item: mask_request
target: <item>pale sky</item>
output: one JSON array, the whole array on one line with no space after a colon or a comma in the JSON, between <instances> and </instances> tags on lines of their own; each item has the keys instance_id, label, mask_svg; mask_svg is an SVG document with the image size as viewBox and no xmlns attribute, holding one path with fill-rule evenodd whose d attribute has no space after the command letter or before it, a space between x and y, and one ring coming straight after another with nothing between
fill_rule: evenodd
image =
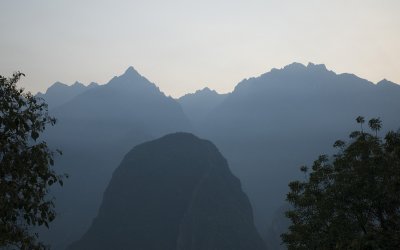
<instances>
[{"instance_id":1,"label":"pale sky","mask_svg":"<svg viewBox=\"0 0 400 250\"><path fill-rule=\"evenodd\" d=\"M175 97L207 86L221 92L229 92L242 79L262 74L273 68L280 68L293 62L308 63L324 63L330 69L338 73L349 72L374 82L385 78L400 84L400 0L201 0L197 1L159 0L127 1L73 0L0 0L0 75L8 76L18 69L26 74L20 85L33 92L42 91L58 80L68 84L78 81L88 84L93 81L104 84L114 76L122 74L128 66L132 66L151 81L157 84L164 93Z\"/></svg>"}]
</instances>

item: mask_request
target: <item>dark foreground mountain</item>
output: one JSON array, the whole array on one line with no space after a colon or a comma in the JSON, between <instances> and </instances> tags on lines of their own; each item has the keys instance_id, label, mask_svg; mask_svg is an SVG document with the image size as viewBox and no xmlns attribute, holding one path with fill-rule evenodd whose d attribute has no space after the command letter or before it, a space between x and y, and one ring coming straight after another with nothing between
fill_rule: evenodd
<instances>
[{"instance_id":1,"label":"dark foreground mountain","mask_svg":"<svg viewBox=\"0 0 400 250\"><path fill-rule=\"evenodd\" d=\"M299 169L300 165L309 164L320 154L325 153L329 154L334 153L331 145L344 134L348 134L358 128L354 118L360 115L369 118L380 117L384 125L382 133L389 129L398 129L400 125L400 86L385 80L375 84L351 74L337 74L329 70L323 65L308 64L307 66L295 63L280 69L274 69L258 77L246 79L239 83L231 94L218 106L212 111L200 127L202 137L212 140L229 160L233 173L241 179L244 190L248 194L254 208L255 222L265 236L273 219L275 211L283 204L289 181L303 177Z\"/></svg>"},{"instance_id":2,"label":"dark foreground mountain","mask_svg":"<svg viewBox=\"0 0 400 250\"><path fill-rule=\"evenodd\" d=\"M101 201L101 196L108 184L113 171L125 154L135 145L168 133L190 130L190 124L178 103L173 99L164 95L156 86L131 67L122 75L115 77L106 84L89 89L76 96L68 102L56 108L50 113L58 119L57 125L46 131L45 139L52 148L57 148L63 150L63 156L56 159L56 170L60 173L68 173L69 177L65 182L64 187L53 189L53 193L56 198L56 205L57 217L49 229L41 233L41 237L46 243L50 243L53 249L64 249L67 245L80 238L89 226L97 211Z\"/></svg>"},{"instance_id":3,"label":"dark foreground mountain","mask_svg":"<svg viewBox=\"0 0 400 250\"><path fill-rule=\"evenodd\" d=\"M86 234L78 241L69 247L70 250L87 249L130 249L153 250L257 250L265 249L264 244L257 232L253 223L252 209L246 195L242 191L240 181L230 172L227 162L211 142L197 138L191 134L183 133L175 133L134 147L125 157L114 173L111 181L104 194L102 203L98 214Z\"/></svg>"}]
</instances>

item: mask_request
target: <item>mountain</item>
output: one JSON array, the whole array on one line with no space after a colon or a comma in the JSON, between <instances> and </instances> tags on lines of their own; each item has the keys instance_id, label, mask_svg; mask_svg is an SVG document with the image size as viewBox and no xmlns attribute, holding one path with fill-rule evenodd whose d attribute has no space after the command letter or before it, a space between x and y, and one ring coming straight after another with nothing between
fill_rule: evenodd
<instances>
[{"instance_id":1,"label":"mountain","mask_svg":"<svg viewBox=\"0 0 400 250\"><path fill-rule=\"evenodd\" d=\"M385 81L376 84L351 74L337 74L329 70L323 65L293 63L281 69L274 69L260 76L241 81L223 102L210 111L205 122L195 126L202 137L213 141L230 162L233 173L241 179L243 186L253 205L256 225L266 238L275 211L284 203L285 195L288 191L288 183L293 179L305 178L300 174L299 167L305 164L310 165L318 155L334 153L332 146L337 139L345 139L350 132L359 128L354 119L360 115L370 118L379 117L383 120L383 133L389 129L398 129L400 125L400 85Z\"/></svg>"},{"instance_id":2,"label":"mountain","mask_svg":"<svg viewBox=\"0 0 400 250\"><path fill-rule=\"evenodd\" d=\"M150 131L155 137L170 132L190 129L191 125L180 106L173 98L165 96L156 85L139 74L133 67L129 67L123 75L111 79L107 84L99 86L88 91L78 96L71 101L53 111L54 115L63 123L70 122L79 123L86 121L93 123L97 126L101 123L114 123L129 127L140 127Z\"/></svg>"},{"instance_id":3,"label":"mountain","mask_svg":"<svg viewBox=\"0 0 400 250\"><path fill-rule=\"evenodd\" d=\"M180 104L187 117L191 120L193 124L198 124L204 121L209 113L217 106L226 98L228 94L220 94L215 91L207 88L207 87L201 90L198 90L194 93L187 94L181 97L177 100Z\"/></svg>"},{"instance_id":4,"label":"mountain","mask_svg":"<svg viewBox=\"0 0 400 250\"><path fill-rule=\"evenodd\" d=\"M62 149L63 155L55 159L55 170L59 173L67 173L69 177L62 188L53 188L52 193L56 199L56 207L57 217L50 229L41 231L41 238L52 245L52 249L64 249L67 245L76 240L87 230L99 207L102 194L107 186L113 171L125 154L134 146L145 141L170 133L191 130L191 125L178 103L173 99L164 95L156 86L138 73L134 68L130 67L122 75L114 77L106 84L88 90L76 96L68 102L52 110L50 114L57 118L57 124L53 127L47 129L44 138L52 149Z\"/></svg>"},{"instance_id":5,"label":"mountain","mask_svg":"<svg viewBox=\"0 0 400 250\"><path fill-rule=\"evenodd\" d=\"M278 210L274 213L266 235L265 242L267 243L268 249L280 250L284 250L287 249L286 245L282 243L281 234L282 234L288 231L289 226L291 225L291 221L285 216L285 212L291 209L291 206L287 203L285 203L285 204L278 208Z\"/></svg>"},{"instance_id":6,"label":"mountain","mask_svg":"<svg viewBox=\"0 0 400 250\"><path fill-rule=\"evenodd\" d=\"M265 249L264 243L254 227L251 206L246 195L242 191L240 181L230 171L227 162L212 143L198 138L191 134L185 133L174 133L153 141L144 143L133 148L125 157L113 174L112 178L105 192L98 214L89 229L81 239L70 246L69 250L88 249L99 249L186 250L208 250L212 249L225 250L258 250Z\"/></svg>"},{"instance_id":7,"label":"mountain","mask_svg":"<svg viewBox=\"0 0 400 250\"><path fill-rule=\"evenodd\" d=\"M51 110L60 106L66 103L85 91L96 87L99 85L93 82L87 86L86 86L79 82L75 82L73 85L69 86L61 82L57 82L50 86L44 94L39 92L36 96L44 99L49 106L50 111Z\"/></svg>"},{"instance_id":8,"label":"mountain","mask_svg":"<svg viewBox=\"0 0 400 250\"><path fill-rule=\"evenodd\" d=\"M304 178L299 171L299 166L311 163L320 154L330 154L335 152L331 146L338 139L345 139L349 132L360 128L354 119L360 115L370 118L379 116L383 121L383 133L390 129L400 129L400 86L387 80L383 80L376 84L351 74L337 74L322 65L293 63L281 69L274 69L260 76L242 80L229 95L222 96L206 89L178 100L167 97L152 83L131 67L122 75L111 79L109 83L87 90L50 111L58 120L56 126L47 130L44 138L52 148L59 148L65 153L56 159L56 169L58 173L67 172L70 176L63 188L51 190L56 198L57 217L50 230L41 233L41 238L46 242L52 243L53 249L61 249L80 238L88 229L100 205L102 194L120 160L133 146L169 133L180 131L193 131L193 126L198 135L214 142L229 161L231 170L241 181L254 209L254 223L270 246L277 245L277 232L269 229L276 219L276 212L283 205L290 181ZM194 123L192 127L183 109Z\"/></svg>"}]
</instances>

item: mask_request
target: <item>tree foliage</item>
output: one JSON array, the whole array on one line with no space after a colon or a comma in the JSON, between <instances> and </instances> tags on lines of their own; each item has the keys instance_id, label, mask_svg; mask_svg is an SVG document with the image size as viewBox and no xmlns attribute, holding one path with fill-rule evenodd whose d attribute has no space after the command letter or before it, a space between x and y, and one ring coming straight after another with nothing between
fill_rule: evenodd
<instances>
[{"instance_id":1,"label":"tree foliage","mask_svg":"<svg viewBox=\"0 0 400 250\"><path fill-rule=\"evenodd\" d=\"M361 131L351 132L349 145L342 141L336 141L334 145L340 151L330 159L325 155L320 156L313 164L312 168L305 181L294 181L289 184L290 191L287 195L287 200L294 206L285 214L292 222L287 233L282 235L283 242L291 249L400 249L400 132L388 132L382 140L377 134L381 127L381 122L378 118L369 120L369 126L374 133L370 134L362 130L363 117L358 117L357 122L361 124ZM302 171L307 173L307 168L302 167Z\"/></svg>"},{"instance_id":2,"label":"tree foliage","mask_svg":"<svg viewBox=\"0 0 400 250\"><path fill-rule=\"evenodd\" d=\"M62 176L56 174L51 168L54 163L53 159L54 155L45 142L39 140L39 136L45 129L47 125L54 125L56 120L48 115L46 103L15 85L23 74L17 72L10 78L0 77L0 248L35 249L44 249L45 245L38 241L36 234L31 233L31 227L43 225L47 226L55 217L53 200L48 198L48 188L55 183L62 184Z\"/></svg>"}]
</instances>

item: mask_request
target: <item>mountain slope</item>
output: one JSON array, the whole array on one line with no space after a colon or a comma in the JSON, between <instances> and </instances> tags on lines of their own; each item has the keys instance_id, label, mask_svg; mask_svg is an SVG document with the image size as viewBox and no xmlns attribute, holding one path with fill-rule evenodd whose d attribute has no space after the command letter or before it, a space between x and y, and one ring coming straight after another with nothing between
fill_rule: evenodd
<instances>
[{"instance_id":1,"label":"mountain slope","mask_svg":"<svg viewBox=\"0 0 400 250\"><path fill-rule=\"evenodd\" d=\"M132 67L129 67L123 75L111 79L107 84L99 86L78 96L68 103L54 110L54 115L63 119L73 120L77 122L84 120L109 123L111 121L119 122L123 121L143 127L153 132L156 136L177 130L185 130L190 129L190 124L178 103L170 97L166 97L159 89L156 85L152 83L142 76Z\"/></svg>"},{"instance_id":2,"label":"mountain slope","mask_svg":"<svg viewBox=\"0 0 400 250\"><path fill-rule=\"evenodd\" d=\"M240 181L230 173L227 162L212 143L186 133L175 133L137 146L129 152L114 173L111 181L104 195L102 204L98 215L87 232L82 239L72 245L69 249L98 249L187 250L207 250L211 249L228 250L260 250L265 248L253 224L251 206L246 196L241 189Z\"/></svg>"},{"instance_id":3,"label":"mountain slope","mask_svg":"<svg viewBox=\"0 0 400 250\"><path fill-rule=\"evenodd\" d=\"M52 190L55 197L57 197L56 204L58 215L50 230L42 232L41 237L46 242L51 243L53 249L64 249L66 245L78 239L87 229L101 202L101 196L109 181L112 173L125 153L135 145L167 133L190 130L191 126L178 103L170 97L166 97L156 86L130 67L123 75L113 78L106 84L88 90L50 112L58 119L57 125L46 130L45 139L52 148L57 148L63 150L63 156L56 159L56 170L61 173L68 173L70 177L66 180L63 188L56 188Z\"/></svg>"},{"instance_id":4,"label":"mountain slope","mask_svg":"<svg viewBox=\"0 0 400 250\"><path fill-rule=\"evenodd\" d=\"M291 180L302 177L298 168L304 164L309 164L320 154L333 152L331 146L336 139L341 139L351 131L358 129L355 119L359 114L368 118L379 117L383 120L384 130L391 129L397 129L400 125L400 89L398 85L386 82L375 84L351 74L337 74L326 69L324 65L309 64L307 66L295 63L280 69L274 69L258 77L244 80L237 85L235 89L221 104L211 111L201 131L202 136L215 142L230 162L233 171L242 181L245 190L249 196L255 212L255 222L259 229L266 234L274 212L282 204L288 189L287 185Z\"/></svg>"}]
</instances>

